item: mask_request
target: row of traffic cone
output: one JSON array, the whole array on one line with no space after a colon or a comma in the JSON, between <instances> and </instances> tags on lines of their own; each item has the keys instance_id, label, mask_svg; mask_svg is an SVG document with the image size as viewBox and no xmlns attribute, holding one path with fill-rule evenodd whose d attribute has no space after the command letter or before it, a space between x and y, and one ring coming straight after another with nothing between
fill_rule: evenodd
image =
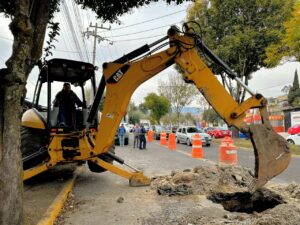
<instances>
[{"instance_id":1,"label":"row of traffic cone","mask_svg":"<svg viewBox=\"0 0 300 225\"><path fill-rule=\"evenodd\" d=\"M230 137L225 137L222 141L220 146L219 153L219 162L221 163L233 165L236 165L238 161L237 158L237 149L232 138ZM201 138L199 134L195 134L193 140L192 145L193 143L192 150L192 157L197 158L204 158L204 157Z\"/></svg>"},{"instance_id":2,"label":"row of traffic cone","mask_svg":"<svg viewBox=\"0 0 300 225\"><path fill-rule=\"evenodd\" d=\"M237 149L231 137L225 137L222 141L219 151L220 151L219 158L219 162L227 164L236 165L238 160L237 159ZM198 133L193 136L192 145L192 157L197 158L204 158L204 156L202 144L201 137ZM160 145L165 146L163 145L168 145L168 149L171 150L176 150L176 137L174 133L170 133L168 137L168 143L167 140L166 134L167 133L163 132L160 135ZM152 142L153 140L153 132L149 129L148 136L148 142Z\"/></svg>"}]
</instances>

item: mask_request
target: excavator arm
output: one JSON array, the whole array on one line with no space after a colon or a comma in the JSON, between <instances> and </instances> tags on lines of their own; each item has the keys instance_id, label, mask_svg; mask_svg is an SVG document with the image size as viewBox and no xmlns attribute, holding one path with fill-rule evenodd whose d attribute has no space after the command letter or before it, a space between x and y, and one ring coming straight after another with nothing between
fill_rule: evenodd
<instances>
[{"instance_id":1,"label":"excavator arm","mask_svg":"<svg viewBox=\"0 0 300 225\"><path fill-rule=\"evenodd\" d=\"M108 151L113 142L116 131L122 119L125 114L131 97L136 88L146 81L165 69L175 63L184 71L183 79L187 82L194 83L199 90L214 109L226 122L229 126L233 126L244 133L248 134L253 144L255 157L255 178L249 188L253 191L262 186L269 180L286 169L289 163L291 155L286 142L283 138L273 131L269 122L266 108L267 102L265 98L259 94L255 94L244 84L237 77L224 62L212 53L202 41L197 34L193 33L185 25L185 32L179 32L178 28L171 27L167 36L150 45L146 45L112 62L103 64L103 75L99 89L94 102L91 112L95 111L99 102L99 98L103 92L103 84L106 88L106 93L104 106L94 145L94 154L98 155ZM227 75L238 82L250 93L251 97L239 105L231 96L204 62L199 55L200 50L215 63L222 67ZM261 115L263 124L257 125L248 125L244 122L245 112L252 108L259 108ZM168 39L170 46L166 49L154 54L152 53L167 44L160 44ZM91 113L88 119L91 121L95 115ZM151 47L157 47L151 52Z\"/></svg>"}]
</instances>

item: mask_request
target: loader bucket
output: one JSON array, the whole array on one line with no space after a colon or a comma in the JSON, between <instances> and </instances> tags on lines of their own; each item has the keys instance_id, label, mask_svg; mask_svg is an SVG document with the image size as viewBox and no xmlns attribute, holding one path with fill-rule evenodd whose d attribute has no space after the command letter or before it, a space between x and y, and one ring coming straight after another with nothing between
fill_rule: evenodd
<instances>
[{"instance_id":1,"label":"loader bucket","mask_svg":"<svg viewBox=\"0 0 300 225\"><path fill-rule=\"evenodd\" d=\"M249 135L254 148L255 158L255 178L253 182L249 188L251 192L253 192L264 185L271 179L279 174L285 170L289 164L291 157L291 153L287 143L285 139L275 132L270 128L262 124L254 124L250 126Z\"/></svg>"}]
</instances>

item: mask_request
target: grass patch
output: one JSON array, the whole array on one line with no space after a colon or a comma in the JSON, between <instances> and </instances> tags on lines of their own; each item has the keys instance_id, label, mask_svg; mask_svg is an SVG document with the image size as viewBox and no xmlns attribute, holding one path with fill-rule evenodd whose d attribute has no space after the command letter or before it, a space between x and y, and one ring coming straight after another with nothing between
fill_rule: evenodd
<instances>
[{"instance_id":1,"label":"grass patch","mask_svg":"<svg viewBox=\"0 0 300 225\"><path fill-rule=\"evenodd\" d=\"M234 145L238 147L240 147L252 149L253 147L251 141L249 140L237 138L233 138L234 142ZM292 152L292 154L299 155L300 155L300 147L299 145L295 145L289 144L289 146ZM218 145L221 144L222 140L223 139L214 139L213 142L214 143Z\"/></svg>"}]
</instances>

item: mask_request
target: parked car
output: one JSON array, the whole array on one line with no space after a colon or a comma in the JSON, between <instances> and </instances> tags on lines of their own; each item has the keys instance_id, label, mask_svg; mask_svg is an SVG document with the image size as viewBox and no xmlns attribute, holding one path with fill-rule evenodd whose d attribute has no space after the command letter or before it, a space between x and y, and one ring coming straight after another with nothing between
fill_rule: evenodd
<instances>
[{"instance_id":1,"label":"parked car","mask_svg":"<svg viewBox=\"0 0 300 225\"><path fill-rule=\"evenodd\" d=\"M288 134L291 134L292 135L300 133L300 124L298 124L293 126L289 128L288 129Z\"/></svg>"},{"instance_id":2,"label":"parked car","mask_svg":"<svg viewBox=\"0 0 300 225\"><path fill-rule=\"evenodd\" d=\"M287 142L291 144L300 145L300 133L298 134L290 135L286 138Z\"/></svg>"},{"instance_id":3,"label":"parked car","mask_svg":"<svg viewBox=\"0 0 300 225\"><path fill-rule=\"evenodd\" d=\"M154 125L152 126L153 134L153 138L156 140L160 140L160 134L162 131L166 132L166 137L168 140L168 136L171 131L169 131L171 130L167 128L160 125Z\"/></svg>"},{"instance_id":4,"label":"parked car","mask_svg":"<svg viewBox=\"0 0 300 225\"><path fill-rule=\"evenodd\" d=\"M231 137L232 136L232 132L229 129L220 127L209 127L207 128L206 129L206 133L210 135L211 137L216 138L223 138L227 136Z\"/></svg>"},{"instance_id":5,"label":"parked car","mask_svg":"<svg viewBox=\"0 0 300 225\"><path fill-rule=\"evenodd\" d=\"M185 126L187 127L182 127L178 129L176 133L176 137L177 143L185 143L190 146L192 145L193 138L194 134L198 133L201 137L202 143L202 145L208 146L212 145L211 144L212 139L210 135L206 133L202 130L192 126Z\"/></svg>"}]
</instances>

